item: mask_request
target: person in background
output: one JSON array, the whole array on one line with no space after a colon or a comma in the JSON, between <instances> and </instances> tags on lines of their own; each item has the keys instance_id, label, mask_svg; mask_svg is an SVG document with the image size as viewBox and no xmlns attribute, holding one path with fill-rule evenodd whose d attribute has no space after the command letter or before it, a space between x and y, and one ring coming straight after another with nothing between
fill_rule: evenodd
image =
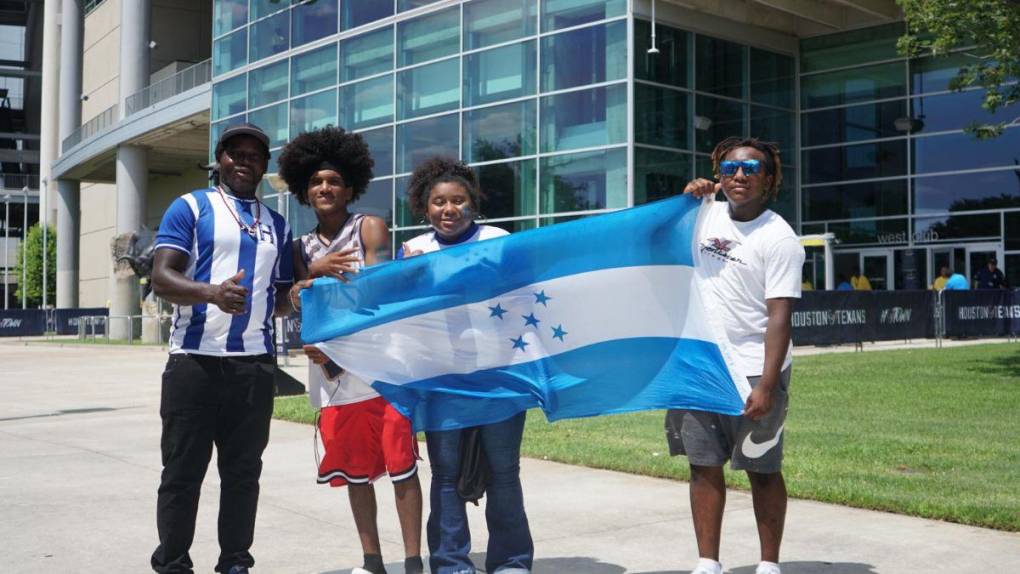
<instances>
[{"instance_id":1,"label":"person in background","mask_svg":"<svg viewBox=\"0 0 1020 574\"><path fill-rule=\"evenodd\" d=\"M221 553L214 571L227 574L247 574L254 561L249 550L253 542L263 451L267 446L274 403L275 355L273 317L291 312L288 295L292 282L292 236L284 217L261 203L256 193L269 162L269 137L255 125L243 124L227 128L219 138L214 154L222 177L217 187L196 190L175 199L165 213L157 233L152 280L155 295L175 305L169 357L162 378L160 414L162 421L161 447L163 470L158 491L156 516L159 544L151 558L151 567L158 573L193 573L189 550L194 537L201 487L215 445L220 478L218 536Z\"/></svg>"},{"instance_id":2,"label":"person in background","mask_svg":"<svg viewBox=\"0 0 1020 574\"><path fill-rule=\"evenodd\" d=\"M934 280L932 284L932 289L936 291L940 291L944 289L951 275L950 268L946 265L942 265L940 268L939 274Z\"/></svg>"},{"instance_id":3,"label":"person in background","mask_svg":"<svg viewBox=\"0 0 1020 574\"><path fill-rule=\"evenodd\" d=\"M850 279L850 284L854 290L872 290L872 287L868 278L861 273L859 267L854 267L852 275Z\"/></svg>"},{"instance_id":4,"label":"person in background","mask_svg":"<svg viewBox=\"0 0 1020 574\"><path fill-rule=\"evenodd\" d=\"M1004 289L1009 288L1002 270L997 268L997 260L994 258L990 258L987 263L986 267L981 269L976 275L975 282L975 289Z\"/></svg>"},{"instance_id":5,"label":"person in background","mask_svg":"<svg viewBox=\"0 0 1020 574\"><path fill-rule=\"evenodd\" d=\"M841 273L837 278L837 282L836 291L850 291L855 290L851 284L847 279L846 275Z\"/></svg>"},{"instance_id":6,"label":"person in background","mask_svg":"<svg viewBox=\"0 0 1020 574\"><path fill-rule=\"evenodd\" d=\"M421 574L425 568L420 554L421 538L422 493L418 476L418 447L410 423L365 381L341 369L316 347L308 344L303 348L311 361L309 373L309 398L312 407L319 410L317 426L325 450L318 471L318 483L348 488L347 492L363 552L363 567L354 569L352 574L386 574L378 530L374 482L387 473L392 481L405 552L404 573ZM330 126L298 135L284 148L279 160L279 172L296 200L315 209L317 225L295 243L294 268L298 286L291 294L295 309L300 307L299 289L308 286L309 279L330 276L346 281L344 274L390 259L390 238L385 222L378 217L349 212L349 208L365 191L372 178L374 162L362 137L337 127Z\"/></svg>"},{"instance_id":7,"label":"person in background","mask_svg":"<svg viewBox=\"0 0 1020 574\"><path fill-rule=\"evenodd\" d=\"M943 288L945 290L968 290L969 286L967 280L962 274L956 273L951 273Z\"/></svg>"}]
</instances>

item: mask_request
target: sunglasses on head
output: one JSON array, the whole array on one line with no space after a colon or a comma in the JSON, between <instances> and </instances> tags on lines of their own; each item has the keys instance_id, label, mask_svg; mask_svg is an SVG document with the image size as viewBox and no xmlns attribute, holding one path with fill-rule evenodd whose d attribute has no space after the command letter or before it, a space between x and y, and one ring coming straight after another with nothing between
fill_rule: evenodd
<instances>
[{"instance_id":1,"label":"sunglasses on head","mask_svg":"<svg viewBox=\"0 0 1020 574\"><path fill-rule=\"evenodd\" d=\"M742 168L745 175L753 175L761 173L762 167L762 161L755 159L737 161L729 160L720 162L719 169L721 175L726 176L732 176L736 175L737 171Z\"/></svg>"}]
</instances>

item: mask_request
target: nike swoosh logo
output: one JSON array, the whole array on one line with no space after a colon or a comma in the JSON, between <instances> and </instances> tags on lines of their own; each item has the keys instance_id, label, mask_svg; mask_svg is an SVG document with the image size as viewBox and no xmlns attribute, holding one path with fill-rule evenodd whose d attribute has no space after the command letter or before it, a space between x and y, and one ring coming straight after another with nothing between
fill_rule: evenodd
<instances>
[{"instance_id":1,"label":"nike swoosh logo","mask_svg":"<svg viewBox=\"0 0 1020 574\"><path fill-rule=\"evenodd\" d=\"M785 425L781 425L776 434L772 439L759 443L755 443L752 439L750 433L746 436L742 444L741 449L744 455L749 458L754 459L759 458L765 454L771 449L778 444Z\"/></svg>"}]
</instances>

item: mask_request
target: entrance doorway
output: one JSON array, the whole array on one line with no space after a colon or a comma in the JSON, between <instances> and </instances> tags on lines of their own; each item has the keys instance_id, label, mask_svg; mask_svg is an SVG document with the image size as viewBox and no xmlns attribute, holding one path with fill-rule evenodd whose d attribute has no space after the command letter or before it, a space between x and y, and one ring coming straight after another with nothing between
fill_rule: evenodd
<instances>
[{"instance_id":1,"label":"entrance doorway","mask_svg":"<svg viewBox=\"0 0 1020 574\"><path fill-rule=\"evenodd\" d=\"M1002 247L998 244L976 244L966 246L966 262L967 278L972 288L973 288L977 273L987 265L990 260L995 259L1001 265Z\"/></svg>"}]
</instances>

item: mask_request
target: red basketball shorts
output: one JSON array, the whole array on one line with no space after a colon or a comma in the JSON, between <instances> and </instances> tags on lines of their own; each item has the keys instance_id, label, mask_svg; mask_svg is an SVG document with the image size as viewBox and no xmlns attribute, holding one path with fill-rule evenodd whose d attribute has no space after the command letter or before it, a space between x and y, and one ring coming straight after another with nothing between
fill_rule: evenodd
<instances>
[{"instance_id":1,"label":"red basketball shorts","mask_svg":"<svg viewBox=\"0 0 1020 574\"><path fill-rule=\"evenodd\" d=\"M319 465L317 483L339 487L348 484L369 484L388 473L393 483L410 478L417 474L418 446L410 421L381 397L349 404L326 407L320 410L319 431L324 448L324 455Z\"/></svg>"}]
</instances>

